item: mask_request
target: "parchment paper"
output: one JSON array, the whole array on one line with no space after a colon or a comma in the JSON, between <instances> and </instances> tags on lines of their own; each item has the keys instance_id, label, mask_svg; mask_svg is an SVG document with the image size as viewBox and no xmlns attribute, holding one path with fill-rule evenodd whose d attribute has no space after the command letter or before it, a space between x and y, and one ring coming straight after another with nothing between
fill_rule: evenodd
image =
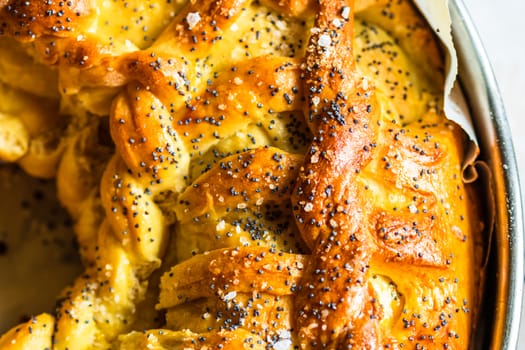
<instances>
[{"instance_id":1,"label":"parchment paper","mask_svg":"<svg viewBox=\"0 0 525 350\"><path fill-rule=\"evenodd\" d=\"M451 31L451 18L448 6L448 0L414 0L415 3L426 18L429 24L441 41L446 55L446 76L444 92L444 107L446 115L449 119L454 121L463 128L473 143L477 146L477 141L472 121L465 98L460 87L456 82L458 71L458 61Z\"/></svg>"}]
</instances>

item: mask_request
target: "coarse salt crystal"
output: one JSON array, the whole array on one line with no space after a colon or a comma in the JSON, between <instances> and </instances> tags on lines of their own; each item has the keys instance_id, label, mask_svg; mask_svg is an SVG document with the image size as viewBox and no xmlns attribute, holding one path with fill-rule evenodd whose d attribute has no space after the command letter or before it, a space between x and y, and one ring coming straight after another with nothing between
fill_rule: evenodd
<instances>
[{"instance_id":1,"label":"coarse salt crystal","mask_svg":"<svg viewBox=\"0 0 525 350\"><path fill-rule=\"evenodd\" d=\"M277 331L279 339L290 339L291 337L291 333L287 330L284 329L282 330Z\"/></svg>"},{"instance_id":2,"label":"coarse salt crystal","mask_svg":"<svg viewBox=\"0 0 525 350\"><path fill-rule=\"evenodd\" d=\"M332 41L329 35L327 34L322 34L321 36L320 34L318 41L318 45L321 47L328 47L330 46Z\"/></svg>"},{"instance_id":3,"label":"coarse salt crystal","mask_svg":"<svg viewBox=\"0 0 525 350\"><path fill-rule=\"evenodd\" d=\"M273 349L278 350L285 350L291 348L292 342L290 339L285 339L277 341L273 345Z\"/></svg>"},{"instance_id":4,"label":"coarse salt crystal","mask_svg":"<svg viewBox=\"0 0 525 350\"><path fill-rule=\"evenodd\" d=\"M313 210L313 204L311 203L306 203L305 207L304 205L304 210L305 212L309 212Z\"/></svg>"},{"instance_id":5,"label":"coarse salt crystal","mask_svg":"<svg viewBox=\"0 0 525 350\"><path fill-rule=\"evenodd\" d=\"M349 18L350 12L350 7L346 6L342 8L341 12L341 16L346 20L350 19Z\"/></svg>"},{"instance_id":6,"label":"coarse salt crystal","mask_svg":"<svg viewBox=\"0 0 525 350\"><path fill-rule=\"evenodd\" d=\"M240 85L244 82L243 81L240 77L235 77L233 80L234 84L236 85Z\"/></svg>"},{"instance_id":7,"label":"coarse salt crystal","mask_svg":"<svg viewBox=\"0 0 525 350\"><path fill-rule=\"evenodd\" d=\"M230 292L225 295L224 296L223 298L226 302L227 301L231 300L235 298L237 294L235 291L231 291L233 292Z\"/></svg>"},{"instance_id":8,"label":"coarse salt crystal","mask_svg":"<svg viewBox=\"0 0 525 350\"><path fill-rule=\"evenodd\" d=\"M193 29L194 26L200 22L201 18L199 12L191 12L186 16L186 20L188 24L188 26L190 30Z\"/></svg>"},{"instance_id":9,"label":"coarse salt crystal","mask_svg":"<svg viewBox=\"0 0 525 350\"><path fill-rule=\"evenodd\" d=\"M276 21L275 24L278 29L282 30L286 29L286 22L284 21Z\"/></svg>"},{"instance_id":10,"label":"coarse salt crystal","mask_svg":"<svg viewBox=\"0 0 525 350\"><path fill-rule=\"evenodd\" d=\"M332 23L336 28L341 28L343 24L341 20L337 18L333 20Z\"/></svg>"},{"instance_id":11,"label":"coarse salt crystal","mask_svg":"<svg viewBox=\"0 0 525 350\"><path fill-rule=\"evenodd\" d=\"M369 84L368 85L368 81L365 77L364 79L363 77L362 84L364 90L368 90Z\"/></svg>"},{"instance_id":12,"label":"coarse salt crystal","mask_svg":"<svg viewBox=\"0 0 525 350\"><path fill-rule=\"evenodd\" d=\"M216 226L216 231L221 231L225 228L226 224L224 220L221 220Z\"/></svg>"}]
</instances>

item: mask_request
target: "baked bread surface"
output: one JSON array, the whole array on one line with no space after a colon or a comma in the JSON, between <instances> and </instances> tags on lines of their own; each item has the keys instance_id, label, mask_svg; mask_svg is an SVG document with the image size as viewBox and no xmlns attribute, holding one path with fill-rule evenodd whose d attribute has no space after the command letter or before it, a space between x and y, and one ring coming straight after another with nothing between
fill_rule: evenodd
<instances>
[{"instance_id":1,"label":"baked bread surface","mask_svg":"<svg viewBox=\"0 0 525 350\"><path fill-rule=\"evenodd\" d=\"M59 198L72 215L86 272L62 292L54 317L45 313L1 336L2 348L104 349L316 348L393 349L467 349L473 330L473 313L478 307L478 261L475 251L483 227L473 190L461 180L465 138L461 128L446 118L442 109L443 64L437 44L429 28L409 1L250 1L234 0L174 2L108 1L24 2L15 0L0 3L1 38L32 60L22 64L54 77L58 95L42 96L38 106L60 102L66 114L81 110L87 125L73 129L57 170ZM9 79L5 83L9 91L21 91L18 101L46 90L25 91ZM14 112L13 122L25 124Z\"/></svg>"}]
</instances>

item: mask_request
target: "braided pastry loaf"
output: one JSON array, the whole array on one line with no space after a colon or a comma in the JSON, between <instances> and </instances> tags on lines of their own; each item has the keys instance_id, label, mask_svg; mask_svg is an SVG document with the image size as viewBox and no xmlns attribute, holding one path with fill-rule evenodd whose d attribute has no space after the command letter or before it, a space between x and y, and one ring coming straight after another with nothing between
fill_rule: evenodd
<instances>
[{"instance_id":1,"label":"braided pastry loaf","mask_svg":"<svg viewBox=\"0 0 525 350\"><path fill-rule=\"evenodd\" d=\"M461 173L465 139L462 129L446 118L442 109L443 66L437 43L411 3L405 0L359 0L281 1L215 0L149 3L156 15L139 19L156 23L153 38L144 39L131 29L129 46L125 45L126 26L106 43L102 38L105 20L112 33L125 18L113 19L108 15L116 3L74 0L62 3L61 17L53 6L11 0L3 8L3 33L31 43L42 62L58 66L62 87L100 115L109 114L109 129L116 149L102 176L100 191L103 213L97 232L81 242L86 272L61 294L56 315L41 315L5 334L0 340L2 348L99 349L321 348L386 349L467 349L473 331L473 314L479 302L477 246L483 228L472 187L463 183ZM63 179L58 188L81 192L82 181L74 181L71 189ZM75 176L73 168L64 167L62 179ZM34 22L20 14L32 14Z\"/></svg>"}]
</instances>

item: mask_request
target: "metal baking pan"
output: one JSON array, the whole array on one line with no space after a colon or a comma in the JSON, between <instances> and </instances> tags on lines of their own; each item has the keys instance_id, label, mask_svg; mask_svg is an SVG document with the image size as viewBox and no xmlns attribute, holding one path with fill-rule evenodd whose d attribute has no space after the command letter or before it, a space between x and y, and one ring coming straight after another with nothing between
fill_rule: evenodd
<instances>
[{"instance_id":1,"label":"metal baking pan","mask_svg":"<svg viewBox=\"0 0 525 350\"><path fill-rule=\"evenodd\" d=\"M495 197L495 228L491 246L480 324L477 331L474 349L496 349L517 350L524 279L523 216L517 162L513 148L511 134L501 96L489 61L477 32L470 18L466 7L461 0L450 0L449 4L452 18L452 31L459 62L459 79L464 91L472 114L475 130L481 150L481 158L489 165L492 175L492 186Z\"/></svg>"}]
</instances>

